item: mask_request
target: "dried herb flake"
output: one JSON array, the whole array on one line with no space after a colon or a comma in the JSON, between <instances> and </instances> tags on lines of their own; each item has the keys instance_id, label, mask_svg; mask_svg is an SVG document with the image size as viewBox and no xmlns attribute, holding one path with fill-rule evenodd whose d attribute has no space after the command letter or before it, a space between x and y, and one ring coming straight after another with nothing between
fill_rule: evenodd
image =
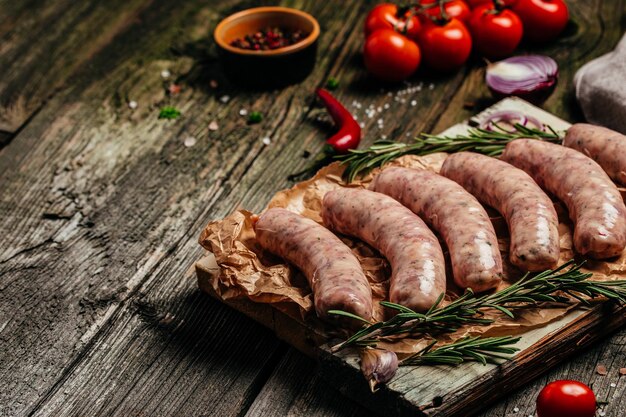
<instances>
[{"instance_id":1,"label":"dried herb flake","mask_svg":"<svg viewBox=\"0 0 626 417\"><path fill-rule=\"evenodd\" d=\"M176 108L172 106L166 106L161 108L159 114L158 118L161 119L176 119L180 117L182 113Z\"/></svg>"}]
</instances>

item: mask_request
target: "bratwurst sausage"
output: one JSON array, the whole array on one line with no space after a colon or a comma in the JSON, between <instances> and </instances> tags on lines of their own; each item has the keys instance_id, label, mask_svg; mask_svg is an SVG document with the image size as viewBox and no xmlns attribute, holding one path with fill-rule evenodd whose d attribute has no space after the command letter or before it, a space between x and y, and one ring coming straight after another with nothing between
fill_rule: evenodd
<instances>
[{"instance_id":1,"label":"bratwurst sausage","mask_svg":"<svg viewBox=\"0 0 626 417\"><path fill-rule=\"evenodd\" d=\"M581 123L573 125L569 128L562 145L575 149L596 161L613 180L622 185L626 185L626 137L620 133L604 127L588 124Z\"/></svg>"},{"instance_id":2,"label":"bratwurst sausage","mask_svg":"<svg viewBox=\"0 0 626 417\"><path fill-rule=\"evenodd\" d=\"M474 196L454 181L429 171L394 167L384 170L375 177L369 188L374 191L380 192L392 197L410 209L438 231L448 247L455 281L462 289L468 287L477 292L484 291L498 286L502 279L502 261L494 228L487 213Z\"/></svg>"},{"instance_id":3,"label":"bratwurst sausage","mask_svg":"<svg viewBox=\"0 0 626 417\"><path fill-rule=\"evenodd\" d=\"M598 164L590 158L575 150L559 145L532 139L519 139L507 144L502 159L528 172L541 187L555 195L566 204L570 217L574 224L574 246L579 253L598 259L610 258L621 254L626 245L626 208L618 189Z\"/></svg>"},{"instance_id":4,"label":"bratwurst sausage","mask_svg":"<svg viewBox=\"0 0 626 417\"><path fill-rule=\"evenodd\" d=\"M447 156L440 173L458 183L481 201L499 211L507 221L510 234L510 262L526 271L540 271L555 267L559 258L558 218L551 200L539 187L529 175L507 163L484 155L467 152L460 152Z\"/></svg>"},{"instance_id":5,"label":"bratwurst sausage","mask_svg":"<svg viewBox=\"0 0 626 417\"><path fill-rule=\"evenodd\" d=\"M442 250L436 237L419 217L395 200L383 194L361 189L340 188L329 192L324 197L322 207L322 216L324 224L333 230L359 238L378 250L389 261L392 271L389 295L390 301L410 308L416 311L426 311L433 305L438 297L446 288L445 265Z\"/></svg>"},{"instance_id":6,"label":"bratwurst sausage","mask_svg":"<svg viewBox=\"0 0 626 417\"><path fill-rule=\"evenodd\" d=\"M329 319L327 311L335 309L349 312L371 321L373 305L371 289L359 262L349 247L330 231L312 220L281 208L271 208L262 214L254 226L258 243L265 249L285 259L300 269L308 280L313 292L316 313L320 318Z\"/></svg>"}]
</instances>

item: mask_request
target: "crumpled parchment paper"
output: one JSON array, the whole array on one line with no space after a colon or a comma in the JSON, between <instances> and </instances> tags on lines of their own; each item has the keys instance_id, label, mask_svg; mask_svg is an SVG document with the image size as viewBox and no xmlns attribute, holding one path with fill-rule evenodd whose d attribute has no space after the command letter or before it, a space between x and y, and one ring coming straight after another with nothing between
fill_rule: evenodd
<instances>
[{"instance_id":1,"label":"crumpled parchment paper","mask_svg":"<svg viewBox=\"0 0 626 417\"><path fill-rule=\"evenodd\" d=\"M220 274L214 276L211 284L215 294L225 300L242 297L261 303L272 303L274 307L291 316L302 319L323 334L336 335L334 329L315 318L311 291L305 278L296 269L277 257L261 249L256 242L251 220L252 213L240 209L223 219L210 222L202 232L199 241L204 248L213 253L221 269ZM320 211L322 198L326 192L342 186L357 187L366 187L378 170L348 185L342 181L343 167L335 163L320 170L313 179L296 184L293 188L278 192L271 200L267 207L283 207L321 223ZM468 326L446 337L451 340L470 334L482 334L492 336L519 334L563 317L573 306L545 306L545 308L533 308L517 309L515 321L495 311L487 313L486 317L496 318L496 322L488 326ZM376 301L386 300L390 274L389 264L374 249L356 239L340 236L344 242L350 246L359 260L372 287L376 308L373 316L378 320L382 320L385 313ZM619 259L608 262L586 261L585 270L595 273L593 279L602 280L626 279L626 258L623 254ZM505 221L494 211L490 211L499 239L506 277L501 287L505 288L523 275L508 262L508 238ZM561 250L560 264L574 258L572 248L572 226L562 205L556 201L555 206L559 215L560 246ZM393 161L387 165L426 169L438 172L447 154L439 153L421 157L408 155ZM409 353L414 352L424 347L424 340L407 340L387 345L393 351ZM461 293L451 280L452 274L448 264L448 301Z\"/></svg>"}]
</instances>

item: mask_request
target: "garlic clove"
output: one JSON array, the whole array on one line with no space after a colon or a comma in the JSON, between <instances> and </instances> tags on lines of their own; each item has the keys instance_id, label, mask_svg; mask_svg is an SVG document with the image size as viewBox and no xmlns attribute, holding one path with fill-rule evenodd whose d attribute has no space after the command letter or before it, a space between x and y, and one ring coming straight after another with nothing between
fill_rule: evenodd
<instances>
[{"instance_id":1,"label":"garlic clove","mask_svg":"<svg viewBox=\"0 0 626 417\"><path fill-rule=\"evenodd\" d=\"M372 392L376 392L381 384L384 384L393 378L398 368L398 359L396 353L388 350L372 348L366 348L361 350L360 359L361 357L361 363L360 365L361 371L368 382Z\"/></svg>"}]
</instances>

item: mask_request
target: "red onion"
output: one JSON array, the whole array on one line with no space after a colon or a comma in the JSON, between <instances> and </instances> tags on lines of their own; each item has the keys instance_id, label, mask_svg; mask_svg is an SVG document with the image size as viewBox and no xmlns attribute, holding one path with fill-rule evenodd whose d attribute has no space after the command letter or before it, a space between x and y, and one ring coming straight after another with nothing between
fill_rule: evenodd
<instances>
[{"instance_id":1,"label":"red onion","mask_svg":"<svg viewBox=\"0 0 626 417\"><path fill-rule=\"evenodd\" d=\"M516 133L515 125L519 124L526 127L542 130L544 129L544 124L534 117L525 114L518 111L510 110L503 110L490 114L485 121L481 123L480 127L487 130L503 130L510 133Z\"/></svg>"},{"instance_id":2,"label":"red onion","mask_svg":"<svg viewBox=\"0 0 626 417\"><path fill-rule=\"evenodd\" d=\"M497 98L501 98L509 96L518 96L532 102L540 102L546 99L554 89L556 85L558 77L558 67L555 61L551 58L547 56L537 55L526 55L513 57L494 63L489 64L486 73L486 83L491 91Z\"/></svg>"}]
</instances>

